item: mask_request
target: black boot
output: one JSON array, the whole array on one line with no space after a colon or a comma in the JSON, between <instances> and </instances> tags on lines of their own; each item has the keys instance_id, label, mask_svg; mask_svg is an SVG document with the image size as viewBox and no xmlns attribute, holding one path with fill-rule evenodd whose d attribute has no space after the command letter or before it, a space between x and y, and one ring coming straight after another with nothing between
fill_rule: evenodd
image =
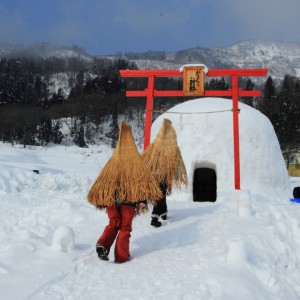
<instances>
[{"instance_id":1,"label":"black boot","mask_svg":"<svg viewBox=\"0 0 300 300\"><path fill-rule=\"evenodd\" d=\"M158 221L158 218L154 217L152 217L151 224L152 226L156 227L160 227L161 226L161 222Z\"/></svg>"},{"instance_id":2,"label":"black boot","mask_svg":"<svg viewBox=\"0 0 300 300\"><path fill-rule=\"evenodd\" d=\"M167 215L164 215L160 217L164 220L167 220Z\"/></svg>"},{"instance_id":3,"label":"black boot","mask_svg":"<svg viewBox=\"0 0 300 300\"><path fill-rule=\"evenodd\" d=\"M101 245L97 245L96 247L96 251L100 260L108 261L109 260L108 255L108 251Z\"/></svg>"}]
</instances>

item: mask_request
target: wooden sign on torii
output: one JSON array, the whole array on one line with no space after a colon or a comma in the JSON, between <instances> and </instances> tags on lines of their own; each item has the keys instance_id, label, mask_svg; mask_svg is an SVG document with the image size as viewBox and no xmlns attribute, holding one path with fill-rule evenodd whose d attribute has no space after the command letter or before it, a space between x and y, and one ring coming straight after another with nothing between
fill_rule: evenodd
<instances>
[{"instance_id":1,"label":"wooden sign on torii","mask_svg":"<svg viewBox=\"0 0 300 300\"><path fill-rule=\"evenodd\" d=\"M240 161L239 138L239 110L238 101L239 97L246 97L244 96L256 97L260 96L260 91L255 91L241 90L238 86L238 77L241 76L247 77L256 76L266 76L269 69L209 69L204 76L208 77L231 77L231 88L228 90L216 90L200 91L202 96L232 97L233 129L234 162L235 189L240 190ZM141 77L148 78L148 87L142 91L126 91L126 97L146 97L146 110L144 136L144 149L149 145L150 141L153 107L153 97L167 97L172 96L176 97L191 96L191 93L187 93L183 90L172 90L168 91L164 90L158 90L154 89L155 77L183 77L185 74L178 69L174 70L120 70L121 77Z\"/></svg>"}]
</instances>

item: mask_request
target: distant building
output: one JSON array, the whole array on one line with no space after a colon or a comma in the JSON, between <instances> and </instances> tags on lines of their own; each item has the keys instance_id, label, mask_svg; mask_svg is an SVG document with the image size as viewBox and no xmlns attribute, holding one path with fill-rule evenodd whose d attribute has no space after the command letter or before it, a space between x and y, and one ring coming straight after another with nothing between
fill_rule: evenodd
<instances>
[{"instance_id":1,"label":"distant building","mask_svg":"<svg viewBox=\"0 0 300 300\"><path fill-rule=\"evenodd\" d=\"M295 149L288 152L288 155L285 155L285 159L288 171L289 176L296 177L300 177L300 150L296 149ZM287 162L287 158L288 156L288 160Z\"/></svg>"}]
</instances>

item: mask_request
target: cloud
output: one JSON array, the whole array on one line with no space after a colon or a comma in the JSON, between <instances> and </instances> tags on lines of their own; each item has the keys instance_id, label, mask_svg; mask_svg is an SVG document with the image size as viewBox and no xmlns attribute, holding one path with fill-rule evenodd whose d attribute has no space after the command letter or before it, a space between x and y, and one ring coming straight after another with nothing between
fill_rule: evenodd
<instances>
[{"instance_id":1,"label":"cloud","mask_svg":"<svg viewBox=\"0 0 300 300\"><path fill-rule=\"evenodd\" d=\"M208 5L210 1L206 0L198 1L193 0L179 1L162 1L153 3L153 1L139 1L119 0L119 8L122 13L116 15L112 15L112 20L113 24L117 24L126 36L126 30L128 33L128 42L138 44L133 39L139 39L139 44L150 49L166 50L179 49L186 46L189 47L194 46L198 43L199 37L208 31L205 25L208 13Z\"/></svg>"},{"instance_id":2,"label":"cloud","mask_svg":"<svg viewBox=\"0 0 300 300\"><path fill-rule=\"evenodd\" d=\"M220 14L220 18L237 26L241 39L244 35L245 39L250 37L254 39L263 39L288 40L295 41L295 37L299 41L299 27L300 23L299 18L300 4L300 0L255 0L249 1L227 0L222 5L224 11L224 15Z\"/></svg>"},{"instance_id":3,"label":"cloud","mask_svg":"<svg viewBox=\"0 0 300 300\"><path fill-rule=\"evenodd\" d=\"M119 51L136 51L159 50L174 51L197 46L208 47L221 47L228 46L242 40L255 39L268 39L299 42L300 38L298 33L300 4L300 0L254 0L250 1L236 0L166 0L162 1L144 0L114 0L106 1L92 0L88 1L80 0L60 0L42 1L30 0L24 1L17 0L1 2L0 7L0 41L23 42L33 42L38 41L55 42L63 44L76 44L84 48L92 54L107 53L113 53Z\"/></svg>"}]
</instances>

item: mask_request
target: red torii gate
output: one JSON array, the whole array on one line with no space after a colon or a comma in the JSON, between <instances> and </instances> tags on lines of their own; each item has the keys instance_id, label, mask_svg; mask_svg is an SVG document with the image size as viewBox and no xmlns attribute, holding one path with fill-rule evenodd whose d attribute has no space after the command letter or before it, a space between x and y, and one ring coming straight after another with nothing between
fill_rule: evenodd
<instances>
[{"instance_id":1,"label":"red torii gate","mask_svg":"<svg viewBox=\"0 0 300 300\"><path fill-rule=\"evenodd\" d=\"M204 96L215 96L219 97L224 96L232 96L233 127L234 151L234 163L235 185L235 189L240 190L240 162L239 139L239 121L238 114L239 116L238 97L252 96L253 97L260 96L260 91L248 91L239 89L238 84L238 76L266 76L269 69L211 69L204 75L207 77L231 77L231 89L227 90L212 90L204 91ZM144 149L150 144L150 138L152 121L153 103L153 97L159 97L174 96L181 97L185 96L183 90L171 90L173 91L158 90L154 89L155 77L183 77L183 73L179 70L120 70L121 77L144 77L148 78L148 87L143 91L126 91L126 97L147 97L146 106L145 126L144 133Z\"/></svg>"}]
</instances>

